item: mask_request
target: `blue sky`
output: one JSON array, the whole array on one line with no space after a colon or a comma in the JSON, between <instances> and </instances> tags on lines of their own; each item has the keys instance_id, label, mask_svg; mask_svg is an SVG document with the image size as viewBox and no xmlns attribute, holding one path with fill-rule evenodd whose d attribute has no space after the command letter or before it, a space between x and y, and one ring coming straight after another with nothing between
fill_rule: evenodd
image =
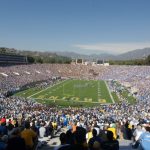
<instances>
[{"instance_id":1,"label":"blue sky","mask_svg":"<svg viewBox=\"0 0 150 150\"><path fill-rule=\"evenodd\" d=\"M111 53L115 54L117 53L121 53L139 48L150 47L150 0L0 0L0 47L4 46L7 47L20 49L25 50L59 51L71 51L83 53Z\"/></svg>"}]
</instances>

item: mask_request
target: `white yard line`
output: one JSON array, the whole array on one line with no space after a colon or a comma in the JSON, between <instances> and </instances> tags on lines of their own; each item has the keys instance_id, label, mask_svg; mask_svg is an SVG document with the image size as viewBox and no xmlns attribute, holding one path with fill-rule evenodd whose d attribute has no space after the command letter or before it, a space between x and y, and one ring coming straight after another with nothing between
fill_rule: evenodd
<instances>
[{"instance_id":1,"label":"white yard line","mask_svg":"<svg viewBox=\"0 0 150 150\"><path fill-rule=\"evenodd\" d=\"M62 85L63 87L62 86L63 90L63 95L66 95L64 91L64 87L65 85L70 83L70 81L74 81L72 80L67 80L68 82L67 82Z\"/></svg>"},{"instance_id":2,"label":"white yard line","mask_svg":"<svg viewBox=\"0 0 150 150\"><path fill-rule=\"evenodd\" d=\"M98 99L100 99L100 90L99 81L97 82L98 84L98 91L97 89L98 95Z\"/></svg>"},{"instance_id":3,"label":"white yard line","mask_svg":"<svg viewBox=\"0 0 150 150\"><path fill-rule=\"evenodd\" d=\"M108 91L113 103L115 103L114 99L112 95L106 82L107 81L104 81Z\"/></svg>"},{"instance_id":4,"label":"white yard line","mask_svg":"<svg viewBox=\"0 0 150 150\"><path fill-rule=\"evenodd\" d=\"M26 98L29 98L42 92L47 90L47 89L51 88L56 85L60 84L66 81L66 80L63 81L58 83L48 87L42 90L31 95Z\"/></svg>"}]
</instances>

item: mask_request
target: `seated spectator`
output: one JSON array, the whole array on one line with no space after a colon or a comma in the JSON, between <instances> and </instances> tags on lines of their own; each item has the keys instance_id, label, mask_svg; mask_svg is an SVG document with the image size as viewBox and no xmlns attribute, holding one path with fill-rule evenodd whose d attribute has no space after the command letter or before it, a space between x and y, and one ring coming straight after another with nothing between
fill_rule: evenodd
<instances>
[{"instance_id":1,"label":"seated spectator","mask_svg":"<svg viewBox=\"0 0 150 150\"><path fill-rule=\"evenodd\" d=\"M90 127L86 130L88 130L86 136L87 142L89 142L89 141L92 137L92 128Z\"/></svg>"},{"instance_id":2,"label":"seated spectator","mask_svg":"<svg viewBox=\"0 0 150 150\"><path fill-rule=\"evenodd\" d=\"M126 136L127 140L131 140L132 136L132 132L131 128L132 128L129 123L128 120L125 124L125 130L126 134L127 138Z\"/></svg>"},{"instance_id":3,"label":"seated spectator","mask_svg":"<svg viewBox=\"0 0 150 150\"><path fill-rule=\"evenodd\" d=\"M107 141L103 142L102 144L102 148L105 150L119 150L119 144L118 140L114 140L113 136L113 132L109 131L107 131Z\"/></svg>"},{"instance_id":4,"label":"seated spectator","mask_svg":"<svg viewBox=\"0 0 150 150\"><path fill-rule=\"evenodd\" d=\"M5 122L1 122L0 127L0 134L3 135L7 135L7 131L6 124Z\"/></svg>"},{"instance_id":5,"label":"seated spectator","mask_svg":"<svg viewBox=\"0 0 150 150\"><path fill-rule=\"evenodd\" d=\"M77 123L75 121L72 126L72 132L74 133L75 132L77 127Z\"/></svg>"},{"instance_id":6,"label":"seated spectator","mask_svg":"<svg viewBox=\"0 0 150 150\"><path fill-rule=\"evenodd\" d=\"M30 123L29 122L25 122L25 128L21 133L21 137L25 140L26 148L29 150L31 150L33 148L35 144L35 140L37 136L35 132L31 129L30 128Z\"/></svg>"},{"instance_id":7,"label":"seated spectator","mask_svg":"<svg viewBox=\"0 0 150 150\"><path fill-rule=\"evenodd\" d=\"M140 125L139 124L133 133L133 137L134 135L135 142L139 140L139 138L143 132L143 131Z\"/></svg>"},{"instance_id":8,"label":"seated spectator","mask_svg":"<svg viewBox=\"0 0 150 150\"><path fill-rule=\"evenodd\" d=\"M50 137L49 138L53 137L54 129L52 123L53 122L49 122L48 126L46 128L46 136Z\"/></svg>"},{"instance_id":9,"label":"seated spectator","mask_svg":"<svg viewBox=\"0 0 150 150\"><path fill-rule=\"evenodd\" d=\"M0 150L5 150L6 149L8 137L6 135L0 138Z\"/></svg>"},{"instance_id":10,"label":"seated spectator","mask_svg":"<svg viewBox=\"0 0 150 150\"><path fill-rule=\"evenodd\" d=\"M147 132L142 133L139 138L140 146L143 150L149 150L150 148L150 127L145 127L146 131Z\"/></svg>"},{"instance_id":11,"label":"seated spectator","mask_svg":"<svg viewBox=\"0 0 150 150\"><path fill-rule=\"evenodd\" d=\"M39 134L40 138L43 138L46 134L46 128L44 127L44 123L41 123L41 127L39 129Z\"/></svg>"},{"instance_id":12,"label":"seated spectator","mask_svg":"<svg viewBox=\"0 0 150 150\"><path fill-rule=\"evenodd\" d=\"M107 139L107 126L104 126L102 130L100 130L100 134L99 135L102 140L103 138L103 141L106 141Z\"/></svg>"},{"instance_id":13,"label":"seated spectator","mask_svg":"<svg viewBox=\"0 0 150 150\"><path fill-rule=\"evenodd\" d=\"M68 150L87 150L88 148L88 146L86 142L86 130L85 129L81 127L77 127L75 133L74 131L75 144Z\"/></svg>"},{"instance_id":14,"label":"seated spectator","mask_svg":"<svg viewBox=\"0 0 150 150\"><path fill-rule=\"evenodd\" d=\"M74 143L74 136L72 132L70 131L72 130L68 130L66 133L66 139L67 137L66 141L67 139L67 144L73 145Z\"/></svg>"},{"instance_id":15,"label":"seated spectator","mask_svg":"<svg viewBox=\"0 0 150 150\"><path fill-rule=\"evenodd\" d=\"M102 143L102 139L101 138L97 136L97 130L95 129L93 129L92 133L93 137L91 138L90 139L88 143L90 150L93 150L93 146L95 142L98 142L99 144ZM97 143L96 145L98 145Z\"/></svg>"},{"instance_id":16,"label":"seated spectator","mask_svg":"<svg viewBox=\"0 0 150 150\"><path fill-rule=\"evenodd\" d=\"M98 125L97 124L96 122L94 125L94 129L96 129L97 133L98 136L100 132L100 129Z\"/></svg>"},{"instance_id":17,"label":"seated spectator","mask_svg":"<svg viewBox=\"0 0 150 150\"><path fill-rule=\"evenodd\" d=\"M65 133L61 133L60 135L60 139L61 145L55 148L54 150L64 150L68 148L69 146L69 144L67 144L67 140L66 135Z\"/></svg>"},{"instance_id":18,"label":"seated spectator","mask_svg":"<svg viewBox=\"0 0 150 150\"><path fill-rule=\"evenodd\" d=\"M106 130L114 132L113 133L113 138L116 139L117 138L117 134L116 129L114 124L110 124L110 127Z\"/></svg>"},{"instance_id":19,"label":"seated spectator","mask_svg":"<svg viewBox=\"0 0 150 150\"><path fill-rule=\"evenodd\" d=\"M5 150L26 150L26 147L24 139L20 137L12 137L14 138L10 138L8 142L7 149Z\"/></svg>"},{"instance_id":20,"label":"seated spectator","mask_svg":"<svg viewBox=\"0 0 150 150\"><path fill-rule=\"evenodd\" d=\"M5 115L1 120L1 124L7 125L6 124L6 120Z\"/></svg>"},{"instance_id":21,"label":"seated spectator","mask_svg":"<svg viewBox=\"0 0 150 150\"><path fill-rule=\"evenodd\" d=\"M14 127L10 121L9 120L7 127L8 135L10 135L14 128Z\"/></svg>"},{"instance_id":22,"label":"seated spectator","mask_svg":"<svg viewBox=\"0 0 150 150\"><path fill-rule=\"evenodd\" d=\"M38 134L38 130L37 126L36 126L34 121L32 121L32 125L31 128L34 132Z\"/></svg>"}]
</instances>

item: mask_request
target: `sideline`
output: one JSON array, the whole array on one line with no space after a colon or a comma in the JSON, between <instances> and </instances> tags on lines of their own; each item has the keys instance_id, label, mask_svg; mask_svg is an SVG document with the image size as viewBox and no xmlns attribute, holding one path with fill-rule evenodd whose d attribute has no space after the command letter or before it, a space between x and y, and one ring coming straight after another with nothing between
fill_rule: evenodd
<instances>
[{"instance_id":1,"label":"sideline","mask_svg":"<svg viewBox=\"0 0 150 150\"><path fill-rule=\"evenodd\" d=\"M33 96L38 94L51 88L54 86L58 85L68 80L64 80L64 81L58 83L48 87L42 90L31 95L26 98L31 98Z\"/></svg>"},{"instance_id":2,"label":"sideline","mask_svg":"<svg viewBox=\"0 0 150 150\"><path fill-rule=\"evenodd\" d=\"M105 82L107 81L104 81L108 91L113 103L115 103L114 99L111 93L107 83Z\"/></svg>"}]
</instances>

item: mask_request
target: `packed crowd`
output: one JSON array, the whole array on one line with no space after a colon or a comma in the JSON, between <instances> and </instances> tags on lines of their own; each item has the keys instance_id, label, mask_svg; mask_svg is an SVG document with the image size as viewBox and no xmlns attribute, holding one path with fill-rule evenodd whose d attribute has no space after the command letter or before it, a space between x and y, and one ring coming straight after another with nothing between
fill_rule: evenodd
<instances>
[{"instance_id":1,"label":"packed crowd","mask_svg":"<svg viewBox=\"0 0 150 150\"><path fill-rule=\"evenodd\" d=\"M110 79L119 81L121 84L126 83L129 85L130 91L131 89L132 88L137 89L137 94L135 95L138 100L142 101L146 101L150 99L150 92L149 88L150 82L150 66L110 66L109 68L108 66L103 75L102 79L107 80L109 80Z\"/></svg>"},{"instance_id":2,"label":"packed crowd","mask_svg":"<svg viewBox=\"0 0 150 150\"><path fill-rule=\"evenodd\" d=\"M101 105L96 108L70 108L52 107L40 104L32 100L27 100L23 98L15 97L9 98L1 98L0 101L0 149L3 150L10 149L8 150L33 149L37 143L37 137L42 138L46 136L48 137L52 137L55 131L64 127L68 129L68 131L59 137L62 138L62 146L57 148L76 149L95 149L99 150L101 149L108 150L113 146L115 150L119 150L119 144L116 138L123 139L128 139L130 140L134 138L135 143L140 140L144 141L142 144L145 146L147 143L143 139L148 136L150 137L149 129L150 125L150 102L142 102L135 105L131 105L126 102L125 101L119 104L105 105Z\"/></svg>"}]
</instances>

